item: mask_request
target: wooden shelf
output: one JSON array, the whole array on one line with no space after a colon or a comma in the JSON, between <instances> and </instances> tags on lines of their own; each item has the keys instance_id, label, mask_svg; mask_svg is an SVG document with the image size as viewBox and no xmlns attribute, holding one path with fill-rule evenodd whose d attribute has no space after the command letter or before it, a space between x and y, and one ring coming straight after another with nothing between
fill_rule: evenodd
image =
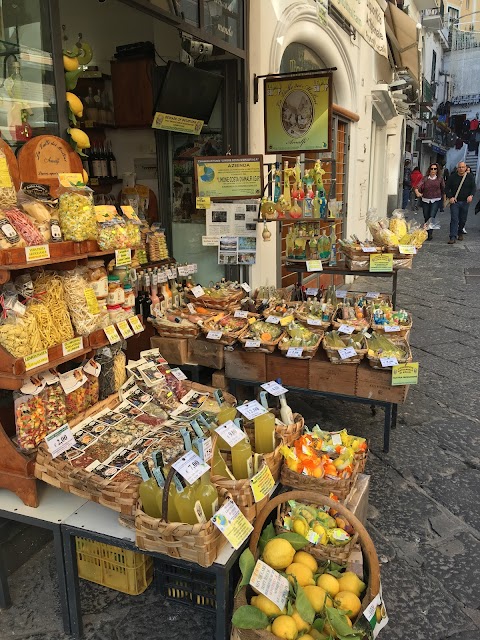
<instances>
[{"instance_id":1,"label":"wooden shelf","mask_svg":"<svg viewBox=\"0 0 480 640\"><path fill-rule=\"evenodd\" d=\"M255 222L277 222L292 223L296 223L303 222L301 223L309 222L331 224L339 222L343 222L343 219L341 217L335 218L317 218L307 217L293 218L287 217L283 218L279 218L271 220L265 220L259 217Z\"/></svg>"}]
</instances>

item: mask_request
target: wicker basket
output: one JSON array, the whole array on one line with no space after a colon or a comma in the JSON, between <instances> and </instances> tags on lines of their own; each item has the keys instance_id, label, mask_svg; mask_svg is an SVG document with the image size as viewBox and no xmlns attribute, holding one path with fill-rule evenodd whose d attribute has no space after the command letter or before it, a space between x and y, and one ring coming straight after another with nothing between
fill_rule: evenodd
<instances>
[{"instance_id":1,"label":"wicker basket","mask_svg":"<svg viewBox=\"0 0 480 640\"><path fill-rule=\"evenodd\" d=\"M212 319L205 322L202 327L202 331L207 339L222 345L229 346L233 345L241 336L243 336L248 329L248 322L249 321L245 320L245 325L240 329L236 331L232 332L222 332L222 336L218 339L208 338L208 333L211 331L217 331L216 324ZM229 316L225 316L226 319Z\"/></svg>"},{"instance_id":2,"label":"wicker basket","mask_svg":"<svg viewBox=\"0 0 480 640\"><path fill-rule=\"evenodd\" d=\"M327 497L320 496L316 493L311 491L304 492L298 491L293 491L281 494L270 500L266 506L259 515L250 538L249 547L256 561L259 557L258 544L263 528L268 517L278 506L290 500L297 500L324 506L336 508L339 512L355 528L363 554L365 569L364 575L367 580L367 587L362 602L362 608L357 620L361 617L365 609L380 592L380 567L378 557L373 542L364 526L352 512ZM237 640L277 640L277 636L265 630L254 630L234 629ZM234 602L234 612L240 607L248 604L254 593L250 587L242 587L236 596Z\"/></svg>"},{"instance_id":3,"label":"wicker basket","mask_svg":"<svg viewBox=\"0 0 480 640\"><path fill-rule=\"evenodd\" d=\"M406 338L411 330L413 321L412 320L412 315L408 312L409 320L408 324L404 325L398 325L398 330L391 331L387 330L389 325L385 325L375 324L372 320L371 325L372 330L379 333L383 333L390 338L394 337L395 339L400 338Z\"/></svg>"},{"instance_id":4,"label":"wicker basket","mask_svg":"<svg viewBox=\"0 0 480 640\"><path fill-rule=\"evenodd\" d=\"M407 338L395 338L391 337L389 338L393 343L397 344L407 352L407 356L404 358L397 358L399 364L411 363L413 359L410 347ZM374 356L370 356L367 351L367 358L371 367L375 369L381 369L385 371L392 370L392 367L383 367L381 362L380 357Z\"/></svg>"},{"instance_id":5,"label":"wicker basket","mask_svg":"<svg viewBox=\"0 0 480 640\"><path fill-rule=\"evenodd\" d=\"M343 360L340 356L339 352L340 348L334 348L327 346L325 337L323 340L322 345L325 351L327 356L332 364L341 364L345 365L352 364L356 364L360 363L367 353L366 340L362 337L361 342L364 348L355 348L356 357L344 358ZM349 336L340 336L340 339L344 342L346 347L349 340Z\"/></svg>"},{"instance_id":6,"label":"wicker basket","mask_svg":"<svg viewBox=\"0 0 480 640\"><path fill-rule=\"evenodd\" d=\"M158 333L161 337L172 338L196 338L200 332L200 328L192 323L188 326L178 325L173 327L171 323L165 323L160 319L148 318L148 321L152 323Z\"/></svg>"},{"instance_id":7,"label":"wicker basket","mask_svg":"<svg viewBox=\"0 0 480 640\"><path fill-rule=\"evenodd\" d=\"M245 291L241 289L238 291L233 291L226 296L223 296L221 299L212 297L207 294L196 298L191 292L187 292L186 295L188 302L200 304L207 308L230 311L236 306L238 306L238 302L245 297Z\"/></svg>"},{"instance_id":8,"label":"wicker basket","mask_svg":"<svg viewBox=\"0 0 480 640\"><path fill-rule=\"evenodd\" d=\"M311 331L314 333L322 333L330 327L334 310L332 305L328 305L328 310L329 318L326 322L319 319L320 324L309 324L308 303L303 303L298 309L295 313L295 319L299 321L302 325L307 327Z\"/></svg>"},{"instance_id":9,"label":"wicker basket","mask_svg":"<svg viewBox=\"0 0 480 640\"><path fill-rule=\"evenodd\" d=\"M345 256L351 259L369 259L369 255L372 253L382 253L383 249L384 248L380 246L368 247L375 250L369 251L363 251L361 245L350 246L352 245L342 245L341 250Z\"/></svg>"},{"instance_id":10,"label":"wicker basket","mask_svg":"<svg viewBox=\"0 0 480 640\"><path fill-rule=\"evenodd\" d=\"M332 320L332 326L334 330L338 330L342 325L351 326L354 328L354 332L357 333L369 328L370 324L368 319L365 318L360 321L356 320L344 320L338 317L341 312L341 306L339 305L335 311Z\"/></svg>"},{"instance_id":11,"label":"wicker basket","mask_svg":"<svg viewBox=\"0 0 480 640\"><path fill-rule=\"evenodd\" d=\"M248 340L259 340L259 339L250 335L248 330L238 339L244 349L249 352L273 353L281 339L285 336L285 332L283 332L279 335L277 339L270 341L260 341L260 347L250 347L245 345Z\"/></svg>"},{"instance_id":12,"label":"wicker basket","mask_svg":"<svg viewBox=\"0 0 480 640\"><path fill-rule=\"evenodd\" d=\"M141 501L139 500L135 515L136 544L138 548L162 554L196 563L204 567L210 566L215 560L226 539L217 527L210 521L204 524L170 523L164 520L148 516L142 509ZM165 484L163 499L163 513L168 511L168 491L175 472L171 468ZM225 490L219 489L219 507L228 495Z\"/></svg>"},{"instance_id":13,"label":"wicker basket","mask_svg":"<svg viewBox=\"0 0 480 640\"><path fill-rule=\"evenodd\" d=\"M332 494L339 498L339 500L346 500L353 488L359 472L359 461L354 458L353 470L350 478L316 478L295 472L288 468L287 464L283 464L280 479L282 485L296 489L308 491L314 491L321 495L328 496Z\"/></svg>"},{"instance_id":14,"label":"wicker basket","mask_svg":"<svg viewBox=\"0 0 480 640\"><path fill-rule=\"evenodd\" d=\"M304 426L304 419L300 414L296 413L294 415L294 423L288 425L280 424L276 424L275 431L278 442L290 446L303 434ZM251 443L252 449L255 449L255 436L254 421L249 421L244 425L244 429ZM277 409L269 409L279 421L280 419L280 411Z\"/></svg>"},{"instance_id":15,"label":"wicker basket","mask_svg":"<svg viewBox=\"0 0 480 640\"><path fill-rule=\"evenodd\" d=\"M308 347L303 347L302 356L296 359L310 359L314 357L321 343L323 337L323 333L321 334L317 334L317 340L314 346ZM291 345L286 343L279 342L278 347L282 355L286 356L287 352Z\"/></svg>"}]
</instances>

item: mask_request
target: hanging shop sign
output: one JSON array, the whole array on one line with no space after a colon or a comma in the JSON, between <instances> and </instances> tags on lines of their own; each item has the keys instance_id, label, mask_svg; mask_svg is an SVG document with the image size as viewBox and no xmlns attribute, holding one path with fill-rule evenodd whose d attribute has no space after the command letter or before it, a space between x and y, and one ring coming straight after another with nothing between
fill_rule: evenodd
<instances>
[{"instance_id":1,"label":"hanging shop sign","mask_svg":"<svg viewBox=\"0 0 480 640\"><path fill-rule=\"evenodd\" d=\"M376 52L388 59L388 52L385 27L385 20L384 13L388 4L383 0L330 0L331 5L340 13Z\"/></svg>"},{"instance_id":2,"label":"hanging shop sign","mask_svg":"<svg viewBox=\"0 0 480 640\"><path fill-rule=\"evenodd\" d=\"M212 200L224 200L259 198L263 192L263 155L246 155L244 156L223 156L199 157L194 159L196 193L198 197L208 197Z\"/></svg>"},{"instance_id":3,"label":"hanging shop sign","mask_svg":"<svg viewBox=\"0 0 480 640\"><path fill-rule=\"evenodd\" d=\"M264 117L265 129L265 153L300 152L310 152L331 151L332 87L332 74L320 72L300 77L277 78L273 77L265 79Z\"/></svg>"},{"instance_id":4,"label":"hanging shop sign","mask_svg":"<svg viewBox=\"0 0 480 640\"><path fill-rule=\"evenodd\" d=\"M152 125L152 128L187 134L198 135L200 134L204 123L203 120L198 120L166 113L156 112L154 118Z\"/></svg>"},{"instance_id":5,"label":"hanging shop sign","mask_svg":"<svg viewBox=\"0 0 480 640\"><path fill-rule=\"evenodd\" d=\"M244 5L243 0L236 0L236 3L229 0L211 0L203 3L203 29L205 33L214 38L224 41L232 46L243 49L243 27Z\"/></svg>"}]
</instances>

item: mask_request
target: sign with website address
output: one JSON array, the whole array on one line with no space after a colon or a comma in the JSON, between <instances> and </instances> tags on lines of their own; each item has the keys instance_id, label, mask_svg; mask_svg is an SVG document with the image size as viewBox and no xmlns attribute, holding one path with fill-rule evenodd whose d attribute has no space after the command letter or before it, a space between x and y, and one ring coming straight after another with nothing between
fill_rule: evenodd
<instances>
[{"instance_id":1,"label":"sign with website address","mask_svg":"<svg viewBox=\"0 0 480 640\"><path fill-rule=\"evenodd\" d=\"M208 197L212 200L218 200L222 201L235 199L260 198L263 192L263 155L247 155L245 156L223 156L201 157L195 158L195 174L196 196L203 198Z\"/></svg>"}]
</instances>

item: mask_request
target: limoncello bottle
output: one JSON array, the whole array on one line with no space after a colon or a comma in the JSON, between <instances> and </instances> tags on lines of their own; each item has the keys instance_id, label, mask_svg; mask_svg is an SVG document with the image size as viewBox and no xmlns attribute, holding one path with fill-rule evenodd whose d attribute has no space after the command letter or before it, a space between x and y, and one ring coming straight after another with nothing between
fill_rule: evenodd
<instances>
[{"instance_id":1,"label":"limoncello bottle","mask_svg":"<svg viewBox=\"0 0 480 640\"><path fill-rule=\"evenodd\" d=\"M177 491L175 480L176 476L175 474L169 488L167 518L165 518L162 512L163 506L163 491L165 484L162 488L162 493L157 496L157 500L162 517L166 520L168 517L168 522L181 522L180 517L177 509L175 505L175 498ZM164 466L163 459L159 466L157 475L163 478L165 482L169 472L169 467ZM158 482L158 476L156 481Z\"/></svg>"},{"instance_id":2,"label":"limoncello bottle","mask_svg":"<svg viewBox=\"0 0 480 640\"><path fill-rule=\"evenodd\" d=\"M174 498L174 502L180 518L180 522L193 525L199 523L195 514L195 490L193 485L190 485L177 474L175 477L176 494Z\"/></svg>"},{"instance_id":3,"label":"limoncello bottle","mask_svg":"<svg viewBox=\"0 0 480 640\"><path fill-rule=\"evenodd\" d=\"M274 451L275 447L275 415L269 411L266 413L254 418L255 438L255 453L270 453ZM268 404L266 398L266 392L262 391L260 394L260 399L263 406L268 410Z\"/></svg>"},{"instance_id":4,"label":"limoncello bottle","mask_svg":"<svg viewBox=\"0 0 480 640\"><path fill-rule=\"evenodd\" d=\"M232 462L232 468L233 474L237 480L251 478L253 474L253 466L252 449L248 438L242 428L242 420L238 418L234 420L235 426L244 434L244 438L231 448Z\"/></svg>"},{"instance_id":5,"label":"limoncello bottle","mask_svg":"<svg viewBox=\"0 0 480 640\"><path fill-rule=\"evenodd\" d=\"M214 391L214 396L220 406L220 410L216 418L219 425L223 424L230 420L232 420L236 417L237 411L236 407L226 402L223 395L222 390L218 389Z\"/></svg>"},{"instance_id":6,"label":"limoncello bottle","mask_svg":"<svg viewBox=\"0 0 480 640\"><path fill-rule=\"evenodd\" d=\"M142 502L143 510L147 515L156 518L161 518L161 511L159 508L157 498L159 488L156 479L152 475L147 461L143 459L138 465L143 482L139 485L139 494Z\"/></svg>"},{"instance_id":7,"label":"limoncello bottle","mask_svg":"<svg viewBox=\"0 0 480 640\"><path fill-rule=\"evenodd\" d=\"M210 474L207 472L201 476L200 483L195 495L196 501L200 503L206 521L209 521L218 508L218 493L216 488L210 481ZM203 440L199 438L198 447L200 456L205 462L203 446ZM195 512L199 513L198 505ZM200 521L201 521L201 518L196 518Z\"/></svg>"}]
</instances>

